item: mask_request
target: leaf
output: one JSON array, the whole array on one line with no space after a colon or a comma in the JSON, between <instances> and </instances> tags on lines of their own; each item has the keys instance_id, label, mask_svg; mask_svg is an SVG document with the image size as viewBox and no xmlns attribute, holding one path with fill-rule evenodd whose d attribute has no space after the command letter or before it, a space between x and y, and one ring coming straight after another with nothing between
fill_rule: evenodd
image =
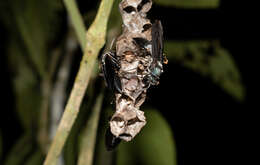
<instances>
[{"instance_id":1,"label":"leaf","mask_svg":"<svg viewBox=\"0 0 260 165\"><path fill-rule=\"evenodd\" d=\"M12 70L12 82L15 96L16 106L18 112L19 118L22 122L23 127L26 129L31 129L35 124L38 118L38 113L40 109L41 97L41 91L39 88L40 82L46 74L48 60L48 55L51 55L49 48L51 42L57 38L56 32L58 31L61 20L58 13L62 8L60 1L47 0L40 3L36 0L15 0L11 2L7 1L1 2L0 10L3 13L7 14L1 17L8 33L8 38L6 45L8 57L9 69Z\"/></svg>"},{"instance_id":2,"label":"leaf","mask_svg":"<svg viewBox=\"0 0 260 165\"><path fill-rule=\"evenodd\" d=\"M106 136L106 132L109 127L109 118L113 115L114 109L112 109L111 103L107 108L102 109L100 118L98 131L95 149L94 164L95 165L111 165L115 164L115 152L107 151L105 143ZM112 98L108 97L105 97L104 102L110 102Z\"/></svg>"},{"instance_id":3,"label":"leaf","mask_svg":"<svg viewBox=\"0 0 260 165\"><path fill-rule=\"evenodd\" d=\"M122 1L120 0L115 0L114 4L113 5L109 19L108 25L108 29L112 28L116 26L120 26L119 27L121 31L121 27L122 21L121 16L118 8L119 4Z\"/></svg>"},{"instance_id":4,"label":"leaf","mask_svg":"<svg viewBox=\"0 0 260 165\"><path fill-rule=\"evenodd\" d=\"M39 82L38 84L37 78L34 73L32 69L28 66L28 64L26 60L24 52L21 46L18 42L13 42L9 44L7 49L8 53L8 59L9 67L12 71L13 75L12 76L12 83L14 91L16 104L16 109L20 120L22 125L25 130L31 130L32 126L34 125L38 118L39 106L41 97L40 93L40 89L38 87Z\"/></svg>"},{"instance_id":5,"label":"leaf","mask_svg":"<svg viewBox=\"0 0 260 165\"><path fill-rule=\"evenodd\" d=\"M55 1L47 0L40 3L36 0L14 0L14 2L7 2L3 3L4 8L2 9L9 15L8 19L3 18L6 27L11 35L10 42L17 40L22 44L26 51L23 50L29 58L38 73L42 77L45 73L45 68L47 63L48 49L50 45L50 42L53 42L57 36L58 28L60 24L60 20L58 13L62 8L60 1Z\"/></svg>"},{"instance_id":6,"label":"leaf","mask_svg":"<svg viewBox=\"0 0 260 165\"><path fill-rule=\"evenodd\" d=\"M169 41L165 43L165 50L167 57L171 60L179 63L186 67L195 71L199 73L203 76L211 78L211 79L215 84L219 85L222 89L233 97L238 101L243 101L245 98L245 89L241 79L241 76L239 70L236 65L234 60L229 52L225 49L220 46L218 41L183 41L179 42L175 41Z\"/></svg>"},{"instance_id":7,"label":"leaf","mask_svg":"<svg viewBox=\"0 0 260 165\"><path fill-rule=\"evenodd\" d=\"M160 5L169 6L173 6L179 8L218 8L220 3L220 0L154 0L154 2Z\"/></svg>"},{"instance_id":8,"label":"leaf","mask_svg":"<svg viewBox=\"0 0 260 165\"><path fill-rule=\"evenodd\" d=\"M22 165L20 164L27 165L35 165L42 164L43 160L43 156L39 149L37 150L34 145L35 145L32 141L32 135L28 133L24 135L20 137L21 138L17 140L17 142L12 148L6 159L5 164L6 165Z\"/></svg>"},{"instance_id":9,"label":"leaf","mask_svg":"<svg viewBox=\"0 0 260 165\"><path fill-rule=\"evenodd\" d=\"M95 149L96 139L98 125L101 108L103 99L103 93L100 93L96 99L96 101L91 113L91 114L83 131L82 139L81 140L82 144L81 144L79 157L78 161L78 165L91 164L93 164L94 153Z\"/></svg>"},{"instance_id":10,"label":"leaf","mask_svg":"<svg viewBox=\"0 0 260 165\"><path fill-rule=\"evenodd\" d=\"M74 29L75 27L75 32L78 40L81 47L82 51L85 49L86 41L85 33L86 31L84 23L81 15L79 11L75 2L68 0L64 0L64 4L67 10L68 10L68 14L70 15L71 24L72 22Z\"/></svg>"},{"instance_id":11,"label":"leaf","mask_svg":"<svg viewBox=\"0 0 260 165\"><path fill-rule=\"evenodd\" d=\"M43 160L43 156L40 151L35 151L37 152L32 153L25 164L23 165L38 165L42 164Z\"/></svg>"},{"instance_id":12,"label":"leaf","mask_svg":"<svg viewBox=\"0 0 260 165\"><path fill-rule=\"evenodd\" d=\"M17 140L16 144L13 146L6 159L5 164L6 165L18 165L23 164L24 159L30 154L31 154L32 150L34 149L33 146L32 140L30 136L31 136L30 134L26 134L21 137L21 138Z\"/></svg>"},{"instance_id":13,"label":"leaf","mask_svg":"<svg viewBox=\"0 0 260 165\"><path fill-rule=\"evenodd\" d=\"M127 143L125 142L119 145L118 152L117 164L122 165L120 164L129 165L135 164L150 165L176 165L176 151L175 144L171 129L168 124L158 111L154 110L146 110L145 114L147 118L147 124L139 134L132 141Z\"/></svg>"}]
</instances>

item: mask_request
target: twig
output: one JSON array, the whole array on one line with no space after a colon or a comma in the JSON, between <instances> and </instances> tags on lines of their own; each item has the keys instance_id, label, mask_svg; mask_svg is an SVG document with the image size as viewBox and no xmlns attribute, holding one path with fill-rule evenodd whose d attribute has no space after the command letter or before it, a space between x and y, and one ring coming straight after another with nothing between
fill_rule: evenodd
<instances>
[{"instance_id":1,"label":"twig","mask_svg":"<svg viewBox=\"0 0 260 165\"><path fill-rule=\"evenodd\" d=\"M101 108L103 99L103 92L101 92L97 98L93 110L85 128L83 134L83 138L80 150L79 160L78 161L78 165L91 165L93 161L94 148L96 139L97 130L100 113Z\"/></svg>"},{"instance_id":2,"label":"twig","mask_svg":"<svg viewBox=\"0 0 260 165\"><path fill-rule=\"evenodd\" d=\"M80 67L75 80L74 84L63 115L56 134L52 143L49 151L45 160L44 165L52 165L56 164L57 159L60 154L71 129L78 114L81 103L82 100L89 82L90 77L97 57L100 50L103 46L105 42L106 30L108 19L111 9L114 0L102 0L96 17L93 23L87 32L86 37L86 46L83 58L81 62ZM70 4L75 2L72 0L71 0ZM72 12L69 9L68 12ZM79 26L78 24L73 26Z\"/></svg>"},{"instance_id":3,"label":"twig","mask_svg":"<svg viewBox=\"0 0 260 165\"><path fill-rule=\"evenodd\" d=\"M77 41L74 35L72 35L71 30L72 32L72 28L71 27L66 37L65 50L65 54L62 62L57 74L57 79L53 86L52 95L51 93L50 112L50 123L49 136L51 140L54 138L57 129L61 118L66 101L66 88L67 86L70 73L70 69L72 64L73 54L77 47ZM58 160L57 165L63 165L64 163L64 159L63 154L61 154Z\"/></svg>"},{"instance_id":4,"label":"twig","mask_svg":"<svg viewBox=\"0 0 260 165\"><path fill-rule=\"evenodd\" d=\"M50 111L50 138L53 139L55 135L56 130L57 130L60 119L62 115L63 109L65 105L66 91L66 89L68 82L70 71L71 66L72 64L73 54L77 47L77 42L74 35L71 34L71 30L70 30L66 38L65 49L65 54L62 62L57 74L57 79L53 86L52 94L51 98Z\"/></svg>"},{"instance_id":5,"label":"twig","mask_svg":"<svg viewBox=\"0 0 260 165\"><path fill-rule=\"evenodd\" d=\"M47 153L50 141L48 130L48 123L49 117L48 115L50 103L50 97L52 94L52 85L53 87L52 81L51 81L54 75L55 71L56 68L58 64L58 60L60 57L61 53L59 48L53 50L48 70L43 76L42 82L41 83L42 99L41 103L40 112L41 120L39 120L39 126L38 137L37 139L40 145L41 149L44 153Z\"/></svg>"},{"instance_id":6,"label":"twig","mask_svg":"<svg viewBox=\"0 0 260 165\"><path fill-rule=\"evenodd\" d=\"M86 39L85 34L86 30L84 24L82 16L81 16L76 4L74 0L64 0L64 3L67 10L70 16L72 25L75 29L76 35L79 41L79 43L81 47L82 51L85 50L86 43Z\"/></svg>"}]
</instances>

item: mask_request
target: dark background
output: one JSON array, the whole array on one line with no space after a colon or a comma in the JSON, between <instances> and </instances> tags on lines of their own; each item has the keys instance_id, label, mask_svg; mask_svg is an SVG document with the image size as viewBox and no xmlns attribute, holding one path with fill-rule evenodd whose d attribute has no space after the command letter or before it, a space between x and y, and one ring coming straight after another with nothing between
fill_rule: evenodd
<instances>
[{"instance_id":1,"label":"dark background","mask_svg":"<svg viewBox=\"0 0 260 165\"><path fill-rule=\"evenodd\" d=\"M245 54L241 50L240 33L244 33L239 28L241 24L239 17L239 11L232 2L222 0L219 9L179 9L163 7L154 5L149 15L153 19L160 19L164 27L165 40L186 40L209 39L220 39L221 45L228 50L233 57L238 67L241 74L243 83L247 91L245 103L240 103L235 100L218 86L214 84L211 80L173 62L171 62L166 66L166 70L161 79L159 86L155 87L148 92L148 101L144 104L155 106L160 111L170 124L176 141L178 162L179 165L198 164L218 164L227 163L232 164L239 162L244 156L241 149L244 145L243 141L246 134L246 129L244 123L247 120L245 114L249 107L250 94L248 66ZM0 58L1 85L1 113L0 117L4 151L3 155L6 155L9 150L14 144L23 131L20 126L15 111L15 100L12 89L11 82L11 74L6 62L5 45L5 41L9 38L5 28L0 25L0 31L1 35L0 44L1 54ZM79 5L82 12L96 5L94 2L89 2L79 1Z\"/></svg>"}]
</instances>

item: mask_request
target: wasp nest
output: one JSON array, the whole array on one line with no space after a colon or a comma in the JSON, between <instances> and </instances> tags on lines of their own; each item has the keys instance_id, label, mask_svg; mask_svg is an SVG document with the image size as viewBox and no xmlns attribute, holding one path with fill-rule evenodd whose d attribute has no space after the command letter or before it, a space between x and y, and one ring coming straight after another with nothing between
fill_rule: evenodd
<instances>
[{"instance_id":1,"label":"wasp nest","mask_svg":"<svg viewBox=\"0 0 260 165\"><path fill-rule=\"evenodd\" d=\"M159 82L159 76L163 71L162 64L164 59L162 51L162 27L160 21L156 21L152 24L149 19L146 18L146 14L150 9L152 5L152 0L123 0L119 5L120 12L122 16L123 24L123 33L116 39L116 51L104 54L102 58L102 68L107 85L114 91L115 95L116 112L115 112L110 121L110 132L116 137L128 141L132 140L139 132L146 123L146 119L143 111L140 110L140 107L143 103L145 101L147 89L152 85L157 85Z\"/></svg>"}]
</instances>

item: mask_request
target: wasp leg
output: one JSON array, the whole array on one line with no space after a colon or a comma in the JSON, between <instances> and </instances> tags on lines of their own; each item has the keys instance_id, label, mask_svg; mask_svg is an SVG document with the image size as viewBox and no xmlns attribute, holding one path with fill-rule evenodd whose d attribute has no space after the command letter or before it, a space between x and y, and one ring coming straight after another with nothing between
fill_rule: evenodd
<instances>
[{"instance_id":1,"label":"wasp leg","mask_svg":"<svg viewBox=\"0 0 260 165\"><path fill-rule=\"evenodd\" d=\"M120 67L119 63L114 52L109 52L107 53L102 55L102 64L101 64L104 77L106 84L113 92L117 92L122 93L121 83L120 78L119 78L117 73Z\"/></svg>"}]
</instances>

